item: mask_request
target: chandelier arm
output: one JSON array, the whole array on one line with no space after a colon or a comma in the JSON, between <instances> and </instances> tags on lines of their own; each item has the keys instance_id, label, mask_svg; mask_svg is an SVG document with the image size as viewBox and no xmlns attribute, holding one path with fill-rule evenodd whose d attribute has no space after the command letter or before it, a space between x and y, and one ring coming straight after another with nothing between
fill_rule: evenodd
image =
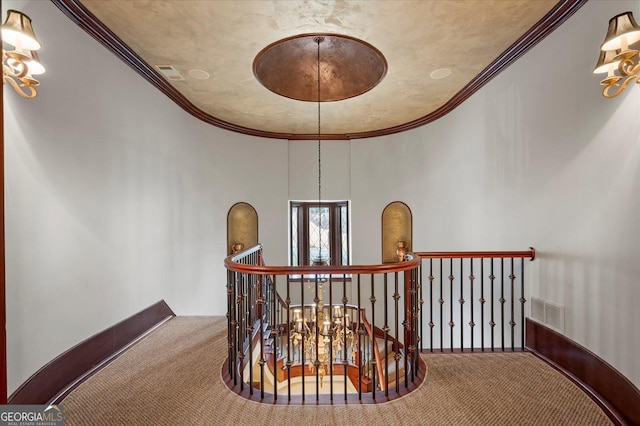
<instances>
[{"instance_id":1,"label":"chandelier arm","mask_svg":"<svg viewBox=\"0 0 640 426\"><path fill-rule=\"evenodd\" d=\"M34 86L25 84L18 85L18 84L11 76L3 75L3 83L8 82L15 90L19 95L25 98L30 99L37 97L37 92ZM28 88L30 93L27 93L22 87Z\"/></svg>"},{"instance_id":2,"label":"chandelier arm","mask_svg":"<svg viewBox=\"0 0 640 426\"><path fill-rule=\"evenodd\" d=\"M3 63L3 73L16 79L24 77L28 74L28 67L26 63L20 58L24 56L15 52L8 52L3 49L3 55L2 59ZM12 63L9 63L9 59L11 59Z\"/></svg>"},{"instance_id":3,"label":"chandelier arm","mask_svg":"<svg viewBox=\"0 0 640 426\"><path fill-rule=\"evenodd\" d=\"M637 75L640 71L640 63L632 59L634 58L629 58L621 61L618 67L620 74L624 76L633 76Z\"/></svg>"},{"instance_id":4,"label":"chandelier arm","mask_svg":"<svg viewBox=\"0 0 640 426\"><path fill-rule=\"evenodd\" d=\"M630 75L624 80L622 84L617 84L617 82L612 82L606 85L606 86L603 90L603 96L607 98L613 98L617 96L622 93L631 82L635 81L636 84L640 84L640 76L636 75ZM614 88L614 87L618 88L612 93L610 93L610 89Z\"/></svg>"}]
</instances>

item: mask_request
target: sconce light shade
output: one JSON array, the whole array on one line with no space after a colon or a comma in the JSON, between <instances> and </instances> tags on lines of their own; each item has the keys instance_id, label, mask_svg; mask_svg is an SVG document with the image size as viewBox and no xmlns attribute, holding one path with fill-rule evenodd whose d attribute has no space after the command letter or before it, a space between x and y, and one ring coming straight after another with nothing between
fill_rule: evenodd
<instances>
[{"instance_id":1,"label":"sconce light shade","mask_svg":"<svg viewBox=\"0 0 640 426\"><path fill-rule=\"evenodd\" d=\"M8 10L6 19L1 28L2 41L13 46L13 50L6 51L3 44L2 51L3 83L9 83L20 96L30 99L37 96L36 87L41 83L32 76L46 72L35 51L42 47L35 35L30 18L23 13L15 10Z\"/></svg>"},{"instance_id":2,"label":"sconce light shade","mask_svg":"<svg viewBox=\"0 0 640 426\"><path fill-rule=\"evenodd\" d=\"M640 40L640 29L633 16L632 12L626 12L621 14L617 15L610 19L609 26L606 37L600 49L604 51L621 49L626 50L628 46Z\"/></svg>"},{"instance_id":3,"label":"sconce light shade","mask_svg":"<svg viewBox=\"0 0 640 426\"><path fill-rule=\"evenodd\" d=\"M596 65L593 71L594 74L601 73L608 73L609 71L613 72L614 69L617 68L620 62L620 58L617 58L619 51L617 50L611 50L607 51L601 51Z\"/></svg>"},{"instance_id":4,"label":"sconce light shade","mask_svg":"<svg viewBox=\"0 0 640 426\"><path fill-rule=\"evenodd\" d=\"M29 69L30 74L35 75L44 74L46 70L44 66L40 62L38 55L36 51L26 50L25 55L31 58L25 61Z\"/></svg>"},{"instance_id":5,"label":"sconce light shade","mask_svg":"<svg viewBox=\"0 0 640 426\"><path fill-rule=\"evenodd\" d=\"M7 10L7 17L2 27L2 40L18 48L30 50L37 50L41 48L41 46L34 33L30 18L21 12L14 10Z\"/></svg>"}]
</instances>

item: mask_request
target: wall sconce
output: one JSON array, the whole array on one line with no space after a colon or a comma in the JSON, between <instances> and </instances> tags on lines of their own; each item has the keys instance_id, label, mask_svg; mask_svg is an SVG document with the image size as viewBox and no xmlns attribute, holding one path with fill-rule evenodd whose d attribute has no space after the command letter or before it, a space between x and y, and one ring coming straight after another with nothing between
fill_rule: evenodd
<instances>
[{"instance_id":1,"label":"wall sconce","mask_svg":"<svg viewBox=\"0 0 640 426\"><path fill-rule=\"evenodd\" d=\"M34 33L30 18L21 12L14 10L8 10L6 19L2 26L2 41L14 47L14 50L6 51L3 46L2 52L3 84L7 82L22 96L29 99L37 96L36 88L40 83L31 76L44 73L45 69L40 62L36 52L41 46Z\"/></svg>"},{"instance_id":2,"label":"wall sconce","mask_svg":"<svg viewBox=\"0 0 640 426\"><path fill-rule=\"evenodd\" d=\"M603 90L603 97L612 98L617 96L633 81L640 85L640 58L638 50L629 49L629 45L636 43L640 40L640 29L633 16L632 12L625 12L610 19L607 34L601 48L599 59L593 73L607 73L607 77L601 81L599 85L606 86Z\"/></svg>"}]
</instances>

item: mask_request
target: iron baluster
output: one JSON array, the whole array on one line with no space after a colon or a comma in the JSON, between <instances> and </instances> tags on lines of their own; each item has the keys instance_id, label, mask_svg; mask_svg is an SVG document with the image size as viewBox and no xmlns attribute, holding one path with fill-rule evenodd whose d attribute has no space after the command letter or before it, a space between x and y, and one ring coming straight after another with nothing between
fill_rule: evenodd
<instances>
[{"instance_id":1,"label":"iron baluster","mask_svg":"<svg viewBox=\"0 0 640 426\"><path fill-rule=\"evenodd\" d=\"M345 333L343 333L343 361L342 359L344 378L344 400L347 401L347 392L348 370L347 339L347 331L350 325L352 327L353 322L349 322L349 318L347 315L347 307L348 299L346 296L346 274L343 274L343 309ZM353 351L353 347L351 350Z\"/></svg>"},{"instance_id":2,"label":"iron baluster","mask_svg":"<svg viewBox=\"0 0 640 426\"><path fill-rule=\"evenodd\" d=\"M494 352L494 335L495 331L494 310L494 282L495 278L494 271L494 258L491 258L491 275L489 276L491 283L491 294L490 298L491 316L490 327L491 325L491 351Z\"/></svg>"},{"instance_id":3,"label":"iron baluster","mask_svg":"<svg viewBox=\"0 0 640 426\"><path fill-rule=\"evenodd\" d=\"M420 314L419 323L419 328L420 326L419 332L420 340L419 338L420 346L420 354L423 350L423 338L424 334L423 323L423 308L424 304L423 293L423 281L422 276L423 278L422 272L423 264L421 259L418 271L419 287L419 305L420 303L419 310Z\"/></svg>"},{"instance_id":4,"label":"iron baluster","mask_svg":"<svg viewBox=\"0 0 640 426\"><path fill-rule=\"evenodd\" d=\"M301 374L302 382L301 380L302 390L302 401L305 401L305 371L306 367L305 342L307 333L306 328L307 328L304 324L305 318L304 311L305 313L304 292L304 283L303 285L304 276L302 274L300 283L301 303L300 305L302 310L302 317L303 325L301 331L302 336L301 341L301 350L300 354L301 362Z\"/></svg>"},{"instance_id":5,"label":"iron baluster","mask_svg":"<svg viewBox=\"0 0 640 426\"><path fill-rule=\"evenodd\" d=\"M234 353L233 330L233 326L235 323L235 319L233 309L234 302L233 295L233 271L227 270L227 305L228 339L228 372L231 378L233 375L233 365Z\"/></svg>"},{"instance_id":6,"label":"iron baluster","mask_svg":"<svg viewBox=\"0 0 640 426\"><path fill-rule=\"evenodd\" d=\"M375 401L376 393L376 375L377 361L375 357L375 350L376 340L374 330L373 330L375 322L375 302L376 302L374 286L374 274L370 274L371 286L371 294L370 298L371 306L371 319L372 317L371 326L371 353L370 358L372 385L372 397Z\"/></svg>"},{"instance_id":7,"label":"iron baluster","mask_svg":"<svg viewBox=\"0 0 640 426\"><path fill-rule=\"evenodd\" d=\"M408 360L410 355L410 347L411 343L410 338L410 318L408 318L409 315L410 297L411 299L410 288L407 286L411 284L407 282L406 270L403 274L404 292L405 301L404 306L404 319L403 323L405 328L404 337L404 376L405 388L409 387L408 386L407 373L409 366ZM396 376L396 382L398 379Z\"/></svg>"},{"instance_id":8,"label":"iron baluster","mask_svg":"<svg viewBox=\"0 0 640 426\"><path fill-rule=\"evenodd\" d=\"M395 327L394 356L395 366L396 372L399 371L399 362L400 358L399 343L399 301L400 297L399 290L399 279L397 271L394 276L395 281L394 288L394 305ZM399 392L399 382L396 378L396 392Z\"/></svg>"},{"instance_id":9,"label":"iron baluster","mask_svg":"<svg viewBox=\"0 0 640 426\"><path fill-rule=\"evenodd\" d=\"M357 326L358 334L357 332L358 344L358 399L361 400L362 398L362 364L363 360L362 351L362 331L361 314L362 316L361 307L361 276L359 273L357 276L357 304L358 308L357 319Z\"/></svg>"},{"instance_id":10,"label":"iron baluster","mask_svg":"<svg viewBox=\"0 0 640 426\"><path fill-rule=\"evenodd\" d=\"M433 259L429 259L430 265L430 273L429 277L430 291L429 305L430 309L430 320L429 324L430 330L430 352L433 352L433 330L434 326L433 317L433 282L434 278L433 273Z\"/></svg>"},{"instance_id":11,"label":"iron baluster","mask_svg":"<svg viewBox=\"0 0 640 426\"><path fill-rule=\"evenodd\" d=\"M479 301L480 301L481 316L480 320L481 340L481 351L484 351L485 347L484 342L484 330L485 326L484 319L484 306L486 301L484 297L484 258L481 258L480 266L481 266L480 276L481 276L480 288L481 294Z\"/></svg>"},{"instance_id":12,"label":"iron baluster","mask_svg":"<svg viewBox=\"0 0 640 426\"><path fill-rule=\"evenodd\" d=\"M444 301L443 296L443 260L441 257L440 262L440 297L439 301L440 307L440 325L439 323L440 331L440 349L442 353L443 351L444 344L443 342L444 336L443 323L444 319L443 308Z\"/></svg>"},{"instance_id":13,"label":"iron baluster","mask_svg":"<svg viewBox=\"0 0 640 426\"><path fill-rule=\"evenodd\" d=\"M521 272L520 270L521 278L521 299L520 297L521 307L521 348L524 352L525 346L525 320L524 316L526 299L525 300L524 283L524 258L521 258Z\"/></svg>"},{"instance_id":14,"label":"iron baluster","mask_svg":"<svg viewBox=\"0 0 640 426\"><path fill-rule=\"evenodd\" d=\"M389 335L388 316L388 275L386 272L384 275L384 328L383 326L385 349L385 353L384 357L385 361L385 379L385 396L389 397L388 396L389 375L388 368L388 343L387 345ZM396 281L397 279L397 272L395 272Z\"/></svg>"},{"instance_id":15,"label":"iron baluster","mask_svg":"<svg viewBox=\"0 0 640 426\"><path fill-rule=\"evenodd\" d=\"M419 317L418 312L418 268L410 270L409 274L411 281L411 324L411 383L415 381L416 376L418 353L418 345L419 341L418 336L418 321Z\"/></svg>"},{"instance_id":16,"label":"iron baluster","mask_svg":"<svg viewBox=\"0 0 640 426\"><path fill-rule=\"evenodd\" d=\"M423 283L422 279L421 270L416 270L416 282L419 287L420 292L420 296L419 303L416 307L420 313L420 319L418 319L416 314L416 321L420 321L420 325L422 325L422 310L423 306L422 291L422 287ZM415 362L415 370L417 376L418 370L420 358L420 354L422 353L422 328L419 333L416 327L416 337L420 343L420 352L416 353Z\"/></svg>"},{"instance_id":17,"label":"iron baluster","mask_svg":"<svg viewBox=\"0 0 640 426\"><path fill-rule=\"evenodd\" d=\"M501 348L504 353L505 346L505 304L506 300L504 297L504 258L501 258L501 296L500 300L501 306Z\"/></svg>"},{"instance_id":18,"label":"iron baluster","mask_svg":"<svg viewBox=\"0 0 640 426\"><path fill-rule=\"evenodd\" d=\"M475 328L474 315L474 282L475 278L473 274L473 269L474 271L473 265L474 263L473 258L470 258L470 274L469 278L470 282L470 315L471 319L469 324L471 329L471 334L470 338L471 342L470 344L472 353L474 350L474 332Z\"/></svg>"},{"instance_id":19,"label":"iron baluster","mask_svg":"<svg viewBox=\"0 0 640 426\"><path fill-rule=\"evenodd\" d=\"M274 400L278 400L278 392L277 379L278 373L277 369L278 351L278 344L281 328L281 322L277 320L278 316L276 312L279 305L276 304L275 290L277 281L275 275L271 276L266 275L268 282L267 282L269 293L269 306L272 306L272 320L270 329L276 331L272 338L273 346L273 352L272 357L273 361L274 381Z\"/></svg>"},{"instance_id":20,"label":"iron baluster","mask_svg":"<svg viewBox=\"0 0 640 426\"><path fill-rule=\"evenodd\" d=\"M247 317L247 330L249 346L248 347L249 360L248 364L250 368L249 369L249 387L250 395L253 395L253 329L253 319L251 314L254 309L253 301L254 277L253 273L250 277L250 282L248 288L248 295L247 304L248 308Z\"/></svg>"},{"instance_id":21,"label":"iron baluster","mask_svg":"<svg viewBox=\"0 0 640 426\"><path fill-rule=\"evenodd\" d=\"M244 274L236 273L237 281L239 284L239 294L237 298L238 323L237 333L238 333L236 350L238 354L238 360L239 360L237 368L240 375L240 382L241 392L244 388L244 345L246 329L246 316L244 306L245 308L245 285Z\"/></svg>"},{"instance_id":22,"label":"iron baluster","mask_svg":"<svg viewBox=\"0 0 640 426\"><path fill-rule=\"evenodd\" d=\"M460 344L461 351L464 351L464 326L463 328L464 321L463 319L464 311L463 307L465 302L464 297L463 286L464 282L463 277L463 257L460 260L460 297L459 301L460 305L460 335L461 339Z\"/></svg>"},{"instance_id":23,"label":"iron baluster","mask_svg":"<svg viewBox=\"0 0 640 426\"><path fill-rule=\"evenodd\" d=\"M514 271L514 260L513 256L510 260L511 265L510 284L511 295L510 300L510 305L511 317L510 321L511 339L511 351L515 351L515 339L514 334L516 322L515 324L515 311L514 288L514 282L515 278Z\"/></svg>"},{"instance_id":24,"label":"iron baluster","mask_svg":"<svg viewBox=\"0 0 640 426\"><path fill-rule=\"evenodd\" d=\"M290 295L290 276L291 275L287 274L286 279L286 314L287 318L286 320L287 326L286 328L288 345L287 343L287 359L286 363L287 373L287 387L288 401L291 401L291 377L292 357L291 348L292 344L291 337L292 339L291 331L292 327L290 313L290 306L291 302Z\"/></svg>"},{"instance_id":25,"label":"iron baluster","mask_svg":"<svg viewBox=\"0 0 640 426\"><path fill-rule=\"evenodd\" d=\"M330 319L329 342L329 363L330 385L330 400L333 401L333 363L334 359L333 348L333 333L330 328L334 326L333 308L332 277L330 273L329 278L329 315Z\"/></svg>"},{"instance_id":26,"label":"iron baluster","mask_svg":"<svg viewBox=\"0 0 640 426\"><path fill-rule=\"evenodd\" d=\"M264 298L262 281L264 280L264 276L262 275L255 276L258 280L257 308L259 319L260 350L259 367L260 365L260 389L261 399L264 399L264 367L265 363L264 332L264 314L263 310L264 304Z\"/></svg>"},{"instance_id":27,"label":"iron baluster","mask_svg":"<svg viewBox=\"0 0 640 426\"><path fill-rule=\"evenodd\" d=\"M319 282L318 275L316 273L314 283L315 281L315 295L314 300L315 304L314 308L316 321L314 329L315 337L315 359L313 362L315 368L316 382L316 402L319 398L319 372L320 368L319 353L319 328L323 325L319 324L318 307L319 301L318 292L318 288Z\"/></svg>"},{"instance_id":28,"label":"iron baluster","mask_svg":"<svg viewBox=\"0 0 640 426\"><path fill-rule=\"evenodd\" d=\"M450 267L449 269L450 273L449 278L450 284L449 288L450 292L449 296L450 298L449 302L450 306L450 310L449 314L450 320L449 324L450 328L450 351L453 352L454 338L454 328L455 324L453 320L453 301L454 297L453 292L453 283L454 279L453 270L453 258L450 258Z\"/></svg>"}]
</instances>

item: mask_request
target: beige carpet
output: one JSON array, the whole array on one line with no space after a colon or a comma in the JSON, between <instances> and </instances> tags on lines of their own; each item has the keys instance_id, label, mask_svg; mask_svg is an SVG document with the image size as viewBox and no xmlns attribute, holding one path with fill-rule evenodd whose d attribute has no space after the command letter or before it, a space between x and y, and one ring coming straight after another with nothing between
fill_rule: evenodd
<instances>
[{"instance_id":1,"label":"beige carpet","mask_svg":"<svg viewBox=\"0 0 640 426\"><path fill-rule=\"evenodd\" d=\"M543 362L527 353L473 354L431 354L423 356L429 370L427 378L420 388L408 395L395 401L374 405L297 406L269 405L245 400L229 391L221 380L221 367L226 355L226 317L175 317L81 385L62 401L67 425L373 425L607 425L611 423L603 412L572 383Z\"/></svg>"}]
</instances>

